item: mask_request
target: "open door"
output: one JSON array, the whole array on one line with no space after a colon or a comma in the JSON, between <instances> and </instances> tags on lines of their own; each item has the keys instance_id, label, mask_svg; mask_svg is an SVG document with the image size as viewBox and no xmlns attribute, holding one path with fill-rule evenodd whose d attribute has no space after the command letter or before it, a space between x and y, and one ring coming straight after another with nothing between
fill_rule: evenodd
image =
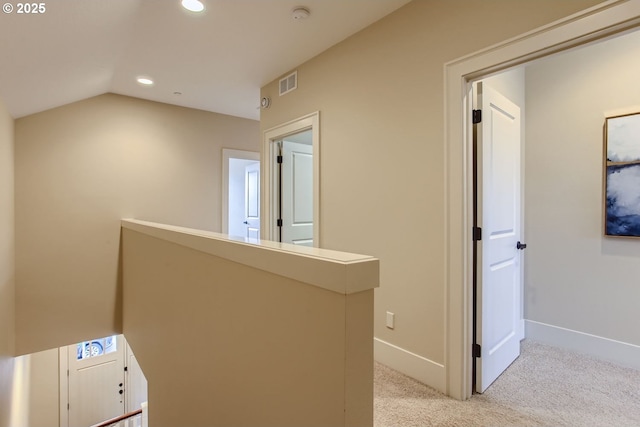
<instances>
[{"instance_id":1,"label":"open door","mask_svg":"<svg viewBox=\"0 0 640 427\"><path fill-rule=\"evenodd\" d=\"M255 162L245 166L245 187L244 224L246 228L244 236L251 241L256 241L260 239L260 162Z\"/></svg>"},{"instance_id":2,"label":"open door","mask_svg":"<svg viewBox=\"0 0 640 427\"><path fill-rule=\"evenodd\" d=\"M474 239L476 240L474 277L475 323L474 355L475 359L475 391L481 393L520 355L521 289L521 249L527 246L520 243L521 227L521 156L520 108L496 91L481 82L477 86L477 105L480 109L474 111L474 118L476 142L476 198Z\"/></svg>"},{"instance_id":3,"label":"open door","mask_svg":"<svg viewBox=\"0 0 640 427\"><path fill-rule=\"evenodd\" d=\"M259 212L260 200L260 153L248 151L229 149L222 149L222 198L221 202L222 212L222 232L231 236L260 239L260 216Z\"/></svg>"},{"instance_id":4,"label":"open door","mask_svg":"<svg viewBox=\"0 0 640 427\"><path fill-rule=\"evenodd\" d=\"M320 136L319 112L315 112L272 128L264 132L263 149L265 160L262 164L261 194L262 204L261 219L262 223L261 232L262 239L307 246L320 247Z\"/></svg>"},{"instance_id":5,"label":"open door","mask_svg":"<svg viewBox=\"0 0 640 427\"><path fill-rule=\"evenodd\" d=\"M280 241L303 246L313 246L314 232L314 203L313 174L313 147L310 143L311 131L309 130L298 134L290 136L281 141L281 154L278 159L280 182L279 222L280 232ZM306 140L310 142L297 142Z\"/></svg>"}]
</instances>

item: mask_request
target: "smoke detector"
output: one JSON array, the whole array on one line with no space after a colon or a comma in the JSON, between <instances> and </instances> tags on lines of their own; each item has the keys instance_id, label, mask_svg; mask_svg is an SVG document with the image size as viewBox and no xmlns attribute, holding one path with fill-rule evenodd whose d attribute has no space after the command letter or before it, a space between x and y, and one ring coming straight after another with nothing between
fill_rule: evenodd
<instances>
[{"instance_id":1,"label":"smoke detector","mask_svg":"<svg viewBox=\"0 0 640 427\"><path fill-rule=\"evenodd\" d=\"M293 9L292 14L292 18L295 20L302 20L306 19L310 17L310 11L308 8L304 7L297 7Z\"/></svg>"}]
</instances>

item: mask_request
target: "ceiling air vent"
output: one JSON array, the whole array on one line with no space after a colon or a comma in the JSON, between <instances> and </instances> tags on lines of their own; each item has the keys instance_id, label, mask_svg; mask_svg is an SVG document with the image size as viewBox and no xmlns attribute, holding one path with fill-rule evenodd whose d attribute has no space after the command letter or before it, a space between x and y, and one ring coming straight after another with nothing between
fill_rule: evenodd
<instances>
[{"instance_id":1,"label":"ceiling air vent","mask_svg":"<svg viewBox=\"0 0 640 427\"><path fill-rule=\"evenodd\" d=\"M279 95L281 96L293 90L297 89L297 71L294 72L283 78L279 82Z\"/></svg>"}]
</instances>

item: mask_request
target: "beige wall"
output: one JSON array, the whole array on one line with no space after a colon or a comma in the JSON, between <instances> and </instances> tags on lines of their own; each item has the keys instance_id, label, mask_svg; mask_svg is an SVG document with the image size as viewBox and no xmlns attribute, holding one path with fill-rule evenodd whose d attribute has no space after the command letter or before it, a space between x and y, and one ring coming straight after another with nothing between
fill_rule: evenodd
<instances>
[{"instance_id":1,"label":"beige wall","mask_svg":"<svg viewBox=\"0 0 640 427\"><path fill-rule=\"evenodd\" d=\"M12 398L14 402L11 417L11 427L53 427L59 425L59 394L59 352L57 348L45 351L17 357L15 361L14 383L18 385L14 390Z\"/></svg>"},{"instance_id":2,"label":"beige wall","mask_svg":"<svg viewBox=\"0 0 640 427\"><path fill-rule=\"evenodd\" d=\"M521 121L521 125L523 136L525 136L526 122L525 124L526 112L525 69L525 66L522 66L482 79L483 83L490 86L506 97L520 108L522 118Z\"/></svg>"},{"instance_id":3,"label":"beige wall","mask_svg":"<svg viewBox=\"0 0 640 427\"><path fill-rule=\"evenodd\" d=\"M603 237L603 128L606 114L640 112L640 93L637 82L640 71L640 31L634 34L538 61L527 68L526 81L528 120L526 154L526 232L529 245L526 258L526 289L525 314L527 319L640 346L639 312L637 304L640 299L640 242L636 239Z\"/></svg>"},{"instance_id":4,"label":"beige wall","mask_svg":"<svg viewBox=\"0 0 640 427\"><path fill-rule=\"evenodd\" d=\"M377 286L377 259L365 263L321 261L315 252L309 257L296 255L293 247L272 249L218 240L213 242L225 254L247 259L258 266L268 259L272 265L284 265L276 269L302 279L286 277L249 265L207 253L208 239L177 235L174 242L129 229L123 229L124 307L124 332L148 380L150 425L157 426L319 426L373 426L373 286ZM327 285L341 284L343 291L338 292L313 285L310 279L322 282L327 278L333 279ZM345 294L346 283L364 291Z\"/></svg>"},{"instance_id":5,"label":"beige wall","mask_svg":"<svg viewBox=\"0 0 640 427\"><path fill-rule=\"evenodd\" d=\"M416 0L361 32L298 67L298 89L280 98L277 93L277 80L263 87L262 94L272 98L272 106L261 114L261 129L266 129L316 110L321 113L321 238L323 247L374 255L381 260L381 286L375 294L375 336L408 352L407 356L422 363L425 359L444 374L445 295L444 140L443 63L504 40L598 3L594 0L480 1L426 1ZM395 330L385 328L386 310L395 312Z\"/></svg>"},{"instance_id":6,"label":"beige wall","mask_svg":"<svg viewBox=\"0 0 640 427\"><path fill-rule=\"evenodd\" d=\"M221 149L225 147L258 151L260 145L257 121L249 120L107 94L16 120L16 274L18 286L16 292L16 351L22 354L60 346L121 331L121 322L118 260L121 217L131 217L218 231L221 225Z\"/></svg>"},{"instance_id":7,"label":"beige wall","mask_svg":"<svg viewBox=\"0 0 640 427\"><path fill-rule=\"evenodd\" d=\"M14 361L12 357L14 353L14 303L15 277L14 260L15 256L14 243L14 122L0 99L0 427L9 426L9 418L11 411L11 392Z\"/></svg>"},{"instance_id":8,"label":"beige wall","mask_svg":"<svg viewBox=\"0 0 640 427\"><path fill-rule=\"evenodd\" d=\"M29 423L24 427L50 427L58 425L60 417L59 413L60 409L60 405L59 400L60 396L59 389L60 391L59 379L60 375L59 356L59 350L56 348L24 356L29 358L30 368L29 391Z\"/></svg>"}]
</instances>

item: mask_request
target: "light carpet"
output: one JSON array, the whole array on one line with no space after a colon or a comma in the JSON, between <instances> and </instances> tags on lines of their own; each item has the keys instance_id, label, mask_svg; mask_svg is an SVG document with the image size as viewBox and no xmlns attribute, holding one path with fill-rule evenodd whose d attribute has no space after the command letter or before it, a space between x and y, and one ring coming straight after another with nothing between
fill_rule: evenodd
<instances>
[{"instance_id":1,"label":"light carpet","mask_svg":"<svg viewBox=\"0 0 640 427\"><path fill-rule=\"evenodd\" d=\"M383 365L376 363L374 377L374 427L474 426L640 426L640 371L620 366L565 350L526 340L522 344L521 356L481 395L474 395L469 401L459 401L448 397L414 380Z\"/></svg>"}]
</instances>

